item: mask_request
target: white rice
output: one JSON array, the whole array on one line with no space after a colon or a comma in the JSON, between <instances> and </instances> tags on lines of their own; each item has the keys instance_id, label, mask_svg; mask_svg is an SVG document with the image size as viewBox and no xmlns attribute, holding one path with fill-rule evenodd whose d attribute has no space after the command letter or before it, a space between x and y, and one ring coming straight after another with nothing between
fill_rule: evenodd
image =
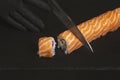
<instances>
[{"instance_id":1,"label":"white rice","mask_svg":"<svg viewBox=\"0 0 120 80\"><path fill-rule=\"evenodd\" d=\"M54 39L54 37L51 42L51 43L55 45L52 46L51 44L52 48L52 56L56 55L55 54L56 43Z\"/></svg>"}]
</instances>

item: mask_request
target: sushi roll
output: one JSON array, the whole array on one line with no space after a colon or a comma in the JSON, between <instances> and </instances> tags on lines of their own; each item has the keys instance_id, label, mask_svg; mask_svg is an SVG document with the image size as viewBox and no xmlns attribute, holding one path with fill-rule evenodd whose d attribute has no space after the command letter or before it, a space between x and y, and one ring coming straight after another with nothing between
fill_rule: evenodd
<instances>
[{"instance_id":1,"label":"sushi roll","mask_svg":"<svg viewBox=\"0 0 120 80\"><path fill-rule=\"evenodd\" d=\"M110 11L106 11L108 12L102 14L97 17L95 17L89 20L78 25L77 26L78 28L89 42L90 42L100 37L105 35L109 32L117 30L120 26L120 8L116 8L116 9ZM82 44L73 34L70 30L67 30L63 32L58 35L58 47L65 51L66 54L69 54L82 46Z\"/></svg>"},{"instance_id":2,"label":"sushi roll","mask_svg":"<svg viewBox=\"0 0 120 80\"><path fill-rule=\"evenodd\" d=\"M82 46L81 42L73 35L73 33L68 30L62 33L58 36L58 48L61 48L64 52L65 50L65 54L68 54L72 52L72 49L75 49L76 47L76 49L81 46Z\"/></svg>"},{"instance_id":3,"label":"sushi roll","mask_svg":"<svg viewBox=\"0 0 120 80\"><path fill-rule=\"evenodd\" d=\"M38 50L39 48L38 55L41 57L49 57L50 58L54 56L55 55L55 51L56 43L53 37L41 37L38 42Z\"/></svg>"}]
</instances>

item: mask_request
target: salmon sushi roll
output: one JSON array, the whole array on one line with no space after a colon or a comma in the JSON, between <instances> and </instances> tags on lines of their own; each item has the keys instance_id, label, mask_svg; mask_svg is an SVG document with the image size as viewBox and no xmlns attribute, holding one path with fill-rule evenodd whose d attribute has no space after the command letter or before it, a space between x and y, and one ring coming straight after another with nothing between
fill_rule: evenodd
<instances>
[{"instance_id":1,"label":"salmon sushi roll","mask_svg":"<svg viewBox=\"0 0 120 80\"><path fill-rule=\"evenodd\" d=\"M88 41L90 42L100 37L105 35L109 32L111 32L117 30L120 26L120 8L116 8L116 9L109 11L106 12L100 15L89 20L78 25L77 26L78 28ZM58 47L65 51L66 54L69 54L82 46L82 44L75 36L70 30L67 30L63 32L58 35Z\"/></svg>"},{"instance_id":2,"label":"salmon sushi roll","mask_svg":"<svg viewBox=\"0 0 120 80\"><path fill-rule=\"evenodd\" d=\"M42 37L39 39L38 46L38 50L39 48L38 55L41 57L53 57L55 55L55 51L56 43L53 37Z\"/></svg>"}]
</instances>

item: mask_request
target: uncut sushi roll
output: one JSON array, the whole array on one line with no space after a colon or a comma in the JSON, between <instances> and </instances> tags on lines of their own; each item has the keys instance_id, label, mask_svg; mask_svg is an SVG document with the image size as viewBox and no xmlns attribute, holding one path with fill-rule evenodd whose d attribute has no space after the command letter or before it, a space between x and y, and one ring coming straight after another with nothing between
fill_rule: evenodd
<instances>
[{"instance_id":1,"label":"uncut sushi roll","mask_svg":"<svg viewBox=\"0 0 120 80\"><path fill-rule=\"evenodd\" d=\"M39 52L38 50L38 55L41 57L49 57L49 58L54 56L55 55L55 51L56 43L53 37L41 37L39 40L38 44Z\"/></svg>"},{"instance_id":2,"label":"uncut sushi roll","mask_svg":"<svg viewBox=\"0 0 120 80\"><path fill-rule=\"evenodd\" d=\"M106 12L102 14L97 17L95 17L89 20L78 25L77 26L78 28L89 42L90 42L100 37L105 35L109 32L111 32L117 30L120 26L120 8L116 8L116 9L109 11ZM59 47L63 50L64 50L66 54L70 54L72 52L76 50L82 46L82 44L75 36L70 30L67 30L63 32L58 35L58 47Z\"/></svg>"}]
</instances>

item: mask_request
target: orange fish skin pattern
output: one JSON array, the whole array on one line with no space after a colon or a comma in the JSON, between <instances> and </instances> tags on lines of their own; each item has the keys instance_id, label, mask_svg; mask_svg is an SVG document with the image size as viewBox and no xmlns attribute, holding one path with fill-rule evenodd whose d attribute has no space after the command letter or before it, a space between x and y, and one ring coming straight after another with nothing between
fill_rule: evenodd
<instances>
[{"instance_id":1,"label":"orange fish skin pattern","mask_svg":"<svg viewBox=\"0 0 120 80\"><path fill-rule=\"evenodd\" d=\"M90 42L102 36L105 36L108 32L112 32L116 30L120 27L120 8L116 8L116 9L109 11L106 12L100 15L89 20L78 25L77 26L78 28L89 42ZM66 41L67 47L66 52L67 50L67 54L69 54L82 46L82 43L74 36L70 30L67 30L59 34L58 38L64 39Z\"/></svg>"},{"instance_id":2,"label":"orange fish skin pattern","mask_svg":"<svg viewBox=\"0 0 120 80\"><path fill-rule=\"evenodd\" d=\"M51 58L53 56L52 53L53 55L52 48L52 43L53 37L41 37L43 38L39 38L38 45L38 51L39 49L38 53L39 57L47 57Z\"/></svg>"}]
</instances>

